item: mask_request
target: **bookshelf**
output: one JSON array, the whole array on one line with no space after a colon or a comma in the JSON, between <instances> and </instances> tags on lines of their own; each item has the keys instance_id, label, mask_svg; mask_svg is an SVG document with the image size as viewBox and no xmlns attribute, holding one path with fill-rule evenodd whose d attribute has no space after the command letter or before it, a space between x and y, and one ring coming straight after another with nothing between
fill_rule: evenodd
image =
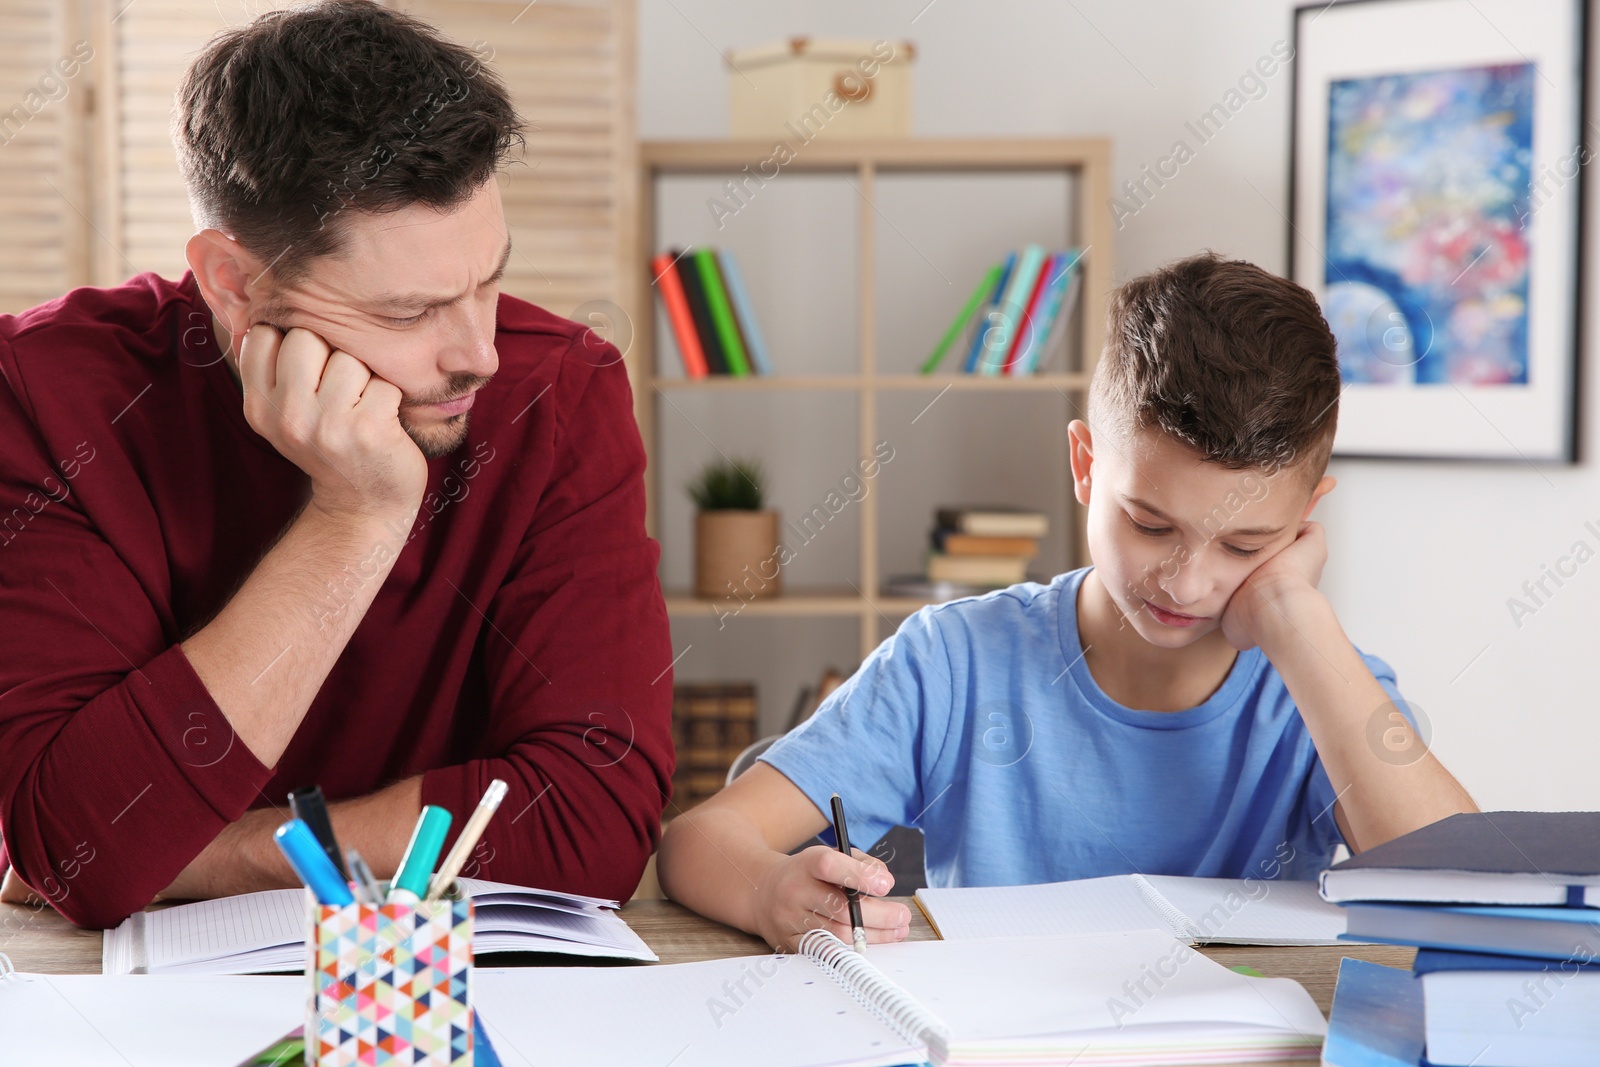
<instances>
[{"instance_id":1,"label":"bookshelf","mask_svg":"<svg viewBox=\"0 0 1600 1067\"><path fill-rule=\"evenodd\" d=\"M662 530L663 494L677 489L663 483L662 415L677 406L674 398L734 395L833 404L853 403L856 456L869 457L878 438L880 407L887 398L926 395L930 403L947 392L968 396L1058 398L1061 423L1081 415L1089 377L1103 342L1105 298L1113 286L1113 241L1110 215L1101 208L1110 197L1110 140L1101 138L838 140L816 139L794 152L774 182L789 174L832 175L854 186L854 369L846 373L779 373L769 377L688 379L661 372L677 363L671 336L662 337L649 259L665 245L657 215L659 186L667 178L746 175L772 157L774 145L768 141L665 141L640 144L633 282L626 306L637 309L626 357L635 401L635 411L647 453L647 528L666 547L668 538L693 536L688 530ZM878 332L878 266L881 212L876 201L885 180L901 175L1062 176L1069 201L1063 209L1072 244L1085 248L1080 302L1068 327L1069 368L1020 378L941 373L926 376L882 362ZM736 604L696 598L681 589L664 590L672 620L711 619L736 606L741 618L854 620L863 657L906 616L926 601L881 595L880 514L884 494L872 491L859 500L857 572L836 588L789 588L779 597ZM1050 491L1065 494L1069 524L1067 566L1086 563L1082 514L1072 501L1070 475ZM966 291L940 298L938 316L953 315Z\"/></svg>"}]
</instances>

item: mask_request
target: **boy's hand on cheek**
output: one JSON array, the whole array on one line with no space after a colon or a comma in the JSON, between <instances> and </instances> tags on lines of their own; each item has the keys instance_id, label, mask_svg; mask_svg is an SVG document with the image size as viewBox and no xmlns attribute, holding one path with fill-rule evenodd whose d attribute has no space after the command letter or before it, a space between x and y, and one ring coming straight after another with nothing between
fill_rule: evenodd
<instances>
[{"instance_id":1,"label":"boy's hand on cheek","mask_svg":"<svg viewBox=\"0 0 1600 1067\"><path fill-rule=\"evenodd\" d=\"M1296 595L1316 590L1327 558L1325 534L1322 525L1316 522L1305 522L1293 542L1274 554L1248 575L1232 596L1222 616L1221 627L1224 636L1234 648L1242 651L1260 644L1265 627L1284 620Z\"/></svg>"}]
</instances>

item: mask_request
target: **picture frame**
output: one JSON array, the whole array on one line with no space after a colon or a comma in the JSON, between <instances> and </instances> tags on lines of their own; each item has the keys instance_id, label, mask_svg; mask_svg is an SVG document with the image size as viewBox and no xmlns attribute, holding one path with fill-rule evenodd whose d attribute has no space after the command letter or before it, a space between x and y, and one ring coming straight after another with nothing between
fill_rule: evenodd
<instances>
[{"instance_id":1,"label":"picture frame","mask_svg":"<svg viewBox=\"0 0 1600 1067\"><path fill-rule=\"evenodd\" d=\"M1290 277L1314 293L1338 341L1342 387L1334 457L1461 459L1572 463L1576 461L1582 196L1590 149L1584 138L1587 77L1587 20L1585 0L1344 0L1295 8L1288 253Z\"/></svg>"}]
</instances>

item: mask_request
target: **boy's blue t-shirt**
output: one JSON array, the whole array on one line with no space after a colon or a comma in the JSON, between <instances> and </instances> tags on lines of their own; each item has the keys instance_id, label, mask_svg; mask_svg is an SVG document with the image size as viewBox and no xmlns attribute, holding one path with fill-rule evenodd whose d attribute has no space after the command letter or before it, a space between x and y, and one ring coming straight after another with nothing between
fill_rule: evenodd
<instances>
[{"instance_id":1,"label":"boy's blue t-shirt","mask_svg":"<svg viewBox=\"0 0 1600 1067\"><path fill-rule=\"evenodd\" d=\"M831 793L844 795L854 843L866 847L897 823L923 829L928 883L936 887L1039 883L1135 872L1209 877L1310 878L1327 865L1341 837L1333 815L1334 791L1284 681L1258 648L1239 653L1222 686L1201 705L1174 713L1128 709L1108 698L1084 663L1075 607L1086 568L1060 575L1047 585L1032 583L920 610L908 619L815 714L760 757L794 782L827 817ZM1393 670L1376 656L1362 656L1392 701L1401 701Z\"/></svg>"}]
</instances>

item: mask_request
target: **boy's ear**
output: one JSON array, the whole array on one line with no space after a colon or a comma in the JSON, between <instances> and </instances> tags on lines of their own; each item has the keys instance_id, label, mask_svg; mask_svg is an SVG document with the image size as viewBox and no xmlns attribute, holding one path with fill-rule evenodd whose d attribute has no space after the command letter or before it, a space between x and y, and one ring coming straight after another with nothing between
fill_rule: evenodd
<instances>
[{"instance_id":1,"label":"boy's ear","mask_svg":"<svg viewBox=\"0 0 1600 1067\"><path fill-rule=\"evenodd\" d=\"M1091 430L1085 422L1074 419L1068 425L1069 457L1073 479L1074 495L1078 503L1085 506L1089 504L1092 477L1093 443Z\"/></svg>"},{"instance_id":2,"label":"boy's ear","mask_svg":"<svg viewBox=\"0 0 1600 1067\"><path fill-rule=\"evenodd\" d=\"M1336 479L1330 475L1325 475L1314 488L1305 510L1300 521L1303 522L1307 521L1319 500L1333 490L1336 484Z\"/></svg>"},{"instance_id":3,"label":"boy's ear","mask_svg":"<svg viewBox=\"0 0 1600 1067\"><path fill-rule=\"evenodd\" d=\"M242 336L250 327L249 312L252 304L261 294L252 291L252 287L261 272L260 264L239 242L214 228L207 228L193 235L185 245L185 257L208 306L233 336Z\"/></svg>"}]
</instances>

